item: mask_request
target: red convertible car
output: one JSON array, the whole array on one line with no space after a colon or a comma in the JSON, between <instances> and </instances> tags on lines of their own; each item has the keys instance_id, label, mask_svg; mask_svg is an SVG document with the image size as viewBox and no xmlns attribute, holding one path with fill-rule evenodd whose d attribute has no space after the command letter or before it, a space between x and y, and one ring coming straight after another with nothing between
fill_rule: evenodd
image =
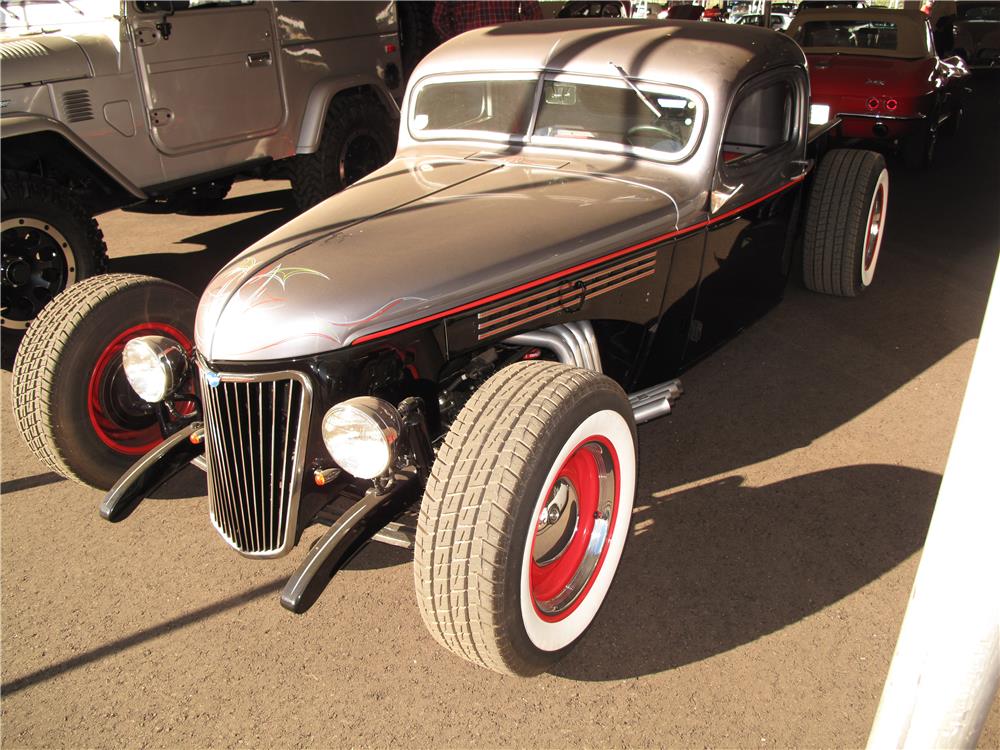
<instances>
[{"instance_id":1,"label":"red convertible car","mask_svg":"<svg viewBox=\"0 0 1000 750\"><path fill-rule=\"evenodd\" d=\"M881 142L899 147L907 166L918 168L931 163L938 133L956 130L961 114L960 79L969 73L961 58L940 59L937 55L927 17L918 11L875 9L836 8L799 11L787 33L806 51L810 72L814 121L841 118L837 133L841 138Z\"/></svg>"}]
</instances>

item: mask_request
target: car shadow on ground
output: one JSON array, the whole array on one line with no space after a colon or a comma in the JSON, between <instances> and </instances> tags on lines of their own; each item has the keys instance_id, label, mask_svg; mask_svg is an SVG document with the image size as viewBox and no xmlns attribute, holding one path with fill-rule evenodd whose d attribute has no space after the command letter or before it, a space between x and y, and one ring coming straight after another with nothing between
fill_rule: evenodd
<instances>
[{"instance_id":1,"label":"car shadow on ground","mask_svg":"<svg viewBox=\"0 0 1000 750\"><path fill-rule=\"evenodd\" d=\"M935 474L892 465L859 465L828 470L758 487L748 486L736 475L690 489L676 491L653 489L670 478L643 471L631 535L613 586L597 620L577 647L553 672L577 680L616 680L664 671L719 654L797 622L863 587L917 552L923 544L941 478Z\"/></svg>"},{"instance_id":2,"label":"car shadow on ground","mask_svg":"<svg viewBox=\"0 0 1000 750\"><path fill-rule=\"evenodd\" d=\"M238 196L231 196L221 201L197 207L179 207L169 201L159 201L136 204L121 209L129 213L159 215L179 214L197 216L217 216L282 209L295 210L295 203L291 189L285 190L269 190Z\"/></svg>"},{"instance_id":3,"label":"car shadow on ground","mask_svg":"<svg viewBox=\"0 0 1000 750\"><path fill-rule=\"evenodd\" d=\"M217 228L183 238L182 243L203 246L202 250L180 254L168 252L136 254L112 258L109 271L113 273L137 273L162 278L182 286L199 296L213 276L229 261L247 247L292 219L298 213L290 190L279 190L226 199L212 214L223 215L262 211L256 215L235 221Z\"/></svg>"}]
</instances>

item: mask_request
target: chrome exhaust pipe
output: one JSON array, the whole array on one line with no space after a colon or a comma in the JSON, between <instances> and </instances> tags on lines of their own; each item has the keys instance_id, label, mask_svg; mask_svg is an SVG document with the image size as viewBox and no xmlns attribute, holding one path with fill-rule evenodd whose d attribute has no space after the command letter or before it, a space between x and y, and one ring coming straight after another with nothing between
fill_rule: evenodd
<instances>
[{"instance_id":1,"label":"chrome exhaust pipe","mask_svg":"<svg viewBox=\"0 0 1000 750\"><path fill-rule=\"evenodd\" d=\"M506 339L503 343L541 347L552 351L561 363L576 367L602 372L601 361L595 333L589 321L580 321L572 323L560 324L542 329L517 335Z\"/></svg>"},{"instance_id":2,"label":"chrome exhaust pipe","mask_svg":"<svg viewBox=\"0 0 1000 750\"><path fill-rule=\"evenodd\" d=\"M638 425L671 412L673 403L684 393L680 379L674 379L631 394L628 398L632 406L635 420Z\"/></svg>"},{"instance_id":3,"label":"chrome exhaust pipe","mask_svg":"<svg viewBox=\"0 0 1000 750\"><path fill-rule=\"evenodd\" d=\"M544 348L552 352L560 362L570 366L602 372L602 364L596 337L590 321L575 321L521 334L506 339L504 343ZM629 395L636 423L640 424L669 413L673 403L683 392L680 380L674 379Z\"/></svg>"}]
</instances>

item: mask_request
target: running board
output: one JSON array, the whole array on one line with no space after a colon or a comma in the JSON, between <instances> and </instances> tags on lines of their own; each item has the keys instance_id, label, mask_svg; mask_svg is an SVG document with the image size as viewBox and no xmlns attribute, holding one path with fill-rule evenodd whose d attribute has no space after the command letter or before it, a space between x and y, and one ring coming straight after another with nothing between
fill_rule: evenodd
<instances>
[{"instance_id":1,"label":"running board","mask_svg":"<svg viewBox=\"0 0 1000 750\"><path fill-rule=\"evenodd\" d=\"M636 424L641 424L671 412L673 403L682 395L683 391L680 379L674 379L631 394L628 397L633 409Z\"/></svg>"}]
</instances>

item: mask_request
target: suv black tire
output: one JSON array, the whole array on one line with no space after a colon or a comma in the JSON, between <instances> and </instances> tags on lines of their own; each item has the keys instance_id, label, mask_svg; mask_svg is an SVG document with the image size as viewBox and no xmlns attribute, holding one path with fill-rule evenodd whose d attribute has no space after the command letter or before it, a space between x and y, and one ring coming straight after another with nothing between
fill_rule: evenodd
<instances>
[{"instance_id":1,"label":"suv black tire","mask_svg":"<svg viewBox=\"0 0 1000 750\"><path fill-rule=\"evenodd\" d=\"M636 431L629 401L619 386L604 375L551 362L521 362L499 371L472 396L453 424L437 456L420 507L415 546L414 576L419 610L433 637L448 650L478 665L503 673L533 675L550 668L584 635L606 597L629 532L636 476Z\"/></svg>"},{"instance_id":2,"label":"suv black tire","mask_svg":"<svg viewBox=\"0 0 1000 750\"><path fill-rule=\"evenodd\" d=\"M107 250L102 233L96 222L73 195L56 181L28 173L11 170L2 170L2 231L0 238L2 249L2 291L3 303L2 328L17 331L26 329L49 301L71 284L104 271L107 266Z\"/></svg>"},{"instance_id":3,"label":"suv black tire","mask_svg":"<svg viewBox=\"0 0 1000 750\"><path fill-rule=\"evenodd\" d=\"M299 210L306 210L358 180L388 162L394 153L395 137L388 112L368 95L350 95L336 98L330 106L325 119L319 147L315 153L297 156L292 166L292 189Z\"/></svg>"},{"instance_id":4,"label":"suv black tire","mask_svg":"<svg viewBox=\"0 0 1000 750\"><path fill-rule=\"evenodd\" d=\"M882 155L871 151L847 149L829 151L819 165L810 192L803 239L803 279L806 287L814 291L838 296L855 297L862 293L872 282L883 238L889 195L888 173Z\"/></svg>"},{"instance_id":5,"label":"suv black tire","mask_svg":"<svg viewBox=\"0 0 1000 750\"><path fill-rule=\"evenodd\" d=\"M73 285L44 308L21 342L12 372L12 403L17 426L35 456L46 466L65 477L99 489L108 489L139 457L163 439L154 412L145 409L120 370L120 351L128 340L139 335L164 335L181 341L189 351L193 348L193 328L197 299L189 291L164 280L129 274L106 274Z\"/></svg>"}]
</instances>

